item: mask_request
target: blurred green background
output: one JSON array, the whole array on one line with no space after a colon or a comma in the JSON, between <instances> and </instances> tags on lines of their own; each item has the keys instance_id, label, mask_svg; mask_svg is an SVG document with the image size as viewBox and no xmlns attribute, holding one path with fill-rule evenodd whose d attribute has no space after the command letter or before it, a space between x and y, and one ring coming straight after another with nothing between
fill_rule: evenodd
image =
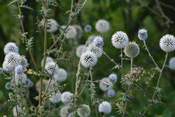
<instances>
[{"instance_id":1,"label":"blurred green background","mask_svg":"<svg viewBox=\"0 0 175 117\"><path fill-rule=\"evenodd\" d=\"M171 23L167 26L167 19L163 17L154 0L86 0L88 1L76 20L75 20L70 24L79 24L82 28L89 23L92 27L92 31L95 35L99 33L95 30L95 24L97 20L102 19L109 21L110 25L110 30L102 35L104 38L104 51L119 64L120 62L120 51L113 47L111 43L111 38L114 33L119 30L124 31L128 34L130 41L134 41L140 45L141 53L134 60L134 65L142 67L147 71L150 70L151 73L155 73L155 77L151 80L150 85L146 91L144 86L142 91L130 90L134 97L128 104L127 109L131 117L136 116L135 112L143 112L145 106L147 106L147 99L152 96L158 77L158 72L152 69L154 66L143 46L143 42L137 39L137 33L140 28L146 28L148 31L148 38L146 41L151 53L159 66L162 66L165 54L159 47L159 39L167 33L175 35L175 23ZM20 49L20 54L26 56L30 64L29 68L35 69L34 68L29 55L26 51L25 47L22 43L19 36L20 28L20 24L18 20L15 16L17 15L18 11L15 5L7 6L10 1L0 0L0 61L0 65L3 63L4 57L3 49L5 44L10 41L17 43ZM150 108L146 115L149 117L175 117L175 73L166 66L161 80L160 87L163 88L162 97L162 104L160 104ZM33 10L23 9L22 12L24 16L24 23L25 31L30 33L29 35L34 37L33 54L39 68L40 68L41 64L43 48L43 32L39 32L36 22L41 6L34 0L29 0L25 3L35 9ZM120 82L121 72L117 70L113 70L114 64L111 62L103 55L99 60L93 71L93 80L99 80L104 77L107 77L111 73L117 73L119 79L113 88L117 91L115 97L109 98L103 97L103 92L99 90L97 83L96 86L96 97L101 97L105 100L112 101L116 101L120 97L120 93L124 90L121 87ZM57 0L59 7L50 7L54 10L50 17L54 19L61 25L66 25L69 15L65 13L70 9L71 0ZM60 61L59 66L66 69L68 73L68 79L61 84L68 84L64 90L72 91L74 86L72 85L74 81L78 62L78 58L74 56L69 56L72 57L73 63ZM8 100L8 94L10 91L6 90L4 86L7 81L1 74L0 79L0 116L7 115L12 116L12 110L9 103L5 104L3 103ZM175 0L159 0L164 14L168 17L168 21L175 21ZM90 92L87 87L79 100L79 104L83 103L90 104ZM37 102L32 97L39 95L33 86L30 90L30 98L33 104L37 106ZM71 45L74 49L73 41L66 40L64 46L64 50L69 52L72 50ZM92 33L82 32L84 33L82 38L77 40L78 44L84 44L88 37ZM129 71L129 61L124 61L125 73ZM113 107L112 113L106 116L114 115L119 116L116 112L116 107ZM35 83L40 79L32 76L27 76ZM51 35L48 35L48 46L52 44ZM170 52L168 60L175 55L175 52Z\"/></svg>"}]
</instances>

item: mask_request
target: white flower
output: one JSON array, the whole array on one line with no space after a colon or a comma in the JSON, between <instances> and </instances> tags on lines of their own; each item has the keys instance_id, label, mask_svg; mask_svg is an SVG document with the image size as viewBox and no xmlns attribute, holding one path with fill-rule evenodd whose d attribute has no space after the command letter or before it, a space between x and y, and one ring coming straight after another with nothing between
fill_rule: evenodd
<instances>
[{"instance_id":1,"label":"white flower","mask_svg":"<svg viewBox=\"0 0 175 117\"><path fill-rule=\"evenodd\" d=\"M164 35L160 40L160 43L159 44L161 49L166 52L171 52L175 50L175 37L173 35L167 34L168 35Z\"/></svg>"},{"instance_id":2,"label":"white flower","mask_svg":"<svg viewBox=\"0 0 175 117\"><path fill-rule=\"evenodd\" d=\"M20 85L22 83L22 84L26 84L27 81L27 75L23 73L22 74L17 74L17 73L15 73L15 83L16 83L16 85ZM14 79L13 79L14 80ZM14 81L13 82L14 82Z\"/></svg>"},{"instance_id":3,"label":"white flower","mask_svg":"<svg viewBox=\"0 0 175 117\"><path fill-rule=\"evenodd\" d=\"M143 28L141 29L139 29L138 34L138 38L141 40L146 40L148 37L147 30Z\"/></svg>"},{"instance_id":4,"label":"white flower","mask_svg":"<svg viewBox=\"0 0 175 117\"><path fill-rule=\"evenodd\" d=\"M104 102L100 103L98 108L100 113L107 114L109 114L111 112L112 108L110 103L106 101L102 101Z\"/></svg>"},{"instance_id":5,"label":"white flower","mask_svg":"<svg viewBox=\"0 0 175 117\"><path fill-rule=\"evenodd\" d=\"M169 68L173 70L175 70L175 57L172 57L169 61Z\"/></svg>"},{"instance_id":6,"label":"white flower","mask_svg":"<svg viewBox=\"0 0 175 117\"><path fill-rule=\"evenodd\" d=\"M115 95L115 90L111 89L110 88L107 92L107 96L110 97L116 96Z\"/></svg>"},{"instance_id":7,"label":"white flower","mask_svg":"<svg viewBox=\"0 0 175 117\"><path fill-rule=\"evenodd\" d=\"M112 43L115 48L120 49L124 48L128 45L129 41L128 37L126 33L121 31L117 31L114 35L113 33L112 39Z\"/></svg>"},{"instance_id":8,"label":"white flower","mask_svg":"<svg viewBox=\"0 0 175 117\"><path fill-rule=\"evenodd\" d=\"M73 115L74 113L73 112L69 112L69 109L71 109L71 105L64 105L63 107L62 106L60 111L60 115L61 117L67 117L67 114L68 114L68 117L73 117ZM69 114L68 113L69 113Z\"/></svg>"},{"instance_id":9,"label":"white flower","mask_svg":"<svg viewBox=\"0 0 175 117\"><path fill-rule=\"evenodd\" d=\"M23 110L24 112L25 108L24 106L23 109L20 107L22 106L17 106L13 107L13 115L16 117L17 117L18 114L18 116L22 114L22 110ZM26 113L23 114L26 115Z\"/></svg>"},{"instance_id":10,"label":"white flower","mask_svg":"<svg viewBox=\"0 0 175 117\"><path fill-rule=\"evenodd\" d=\"M113 73L108 76L109 79L113 84L117 82L118 77L116 76L118 75Z\"/></svg>"},{"instance_id":11,"label":"white flower","mask_svg":"<svg viewBox=\"0 0 175 117\"><path fill-rule=\"evenodd\" d=\"M77 33L76 34L76 38L81 38L83 35L83 31L80 25L73 25L73 27L75 27Z\"/></svg>"},{"instance_id":12,"label":"white flower","mask_svg":"<svg viewBox=\"0 0 175 117\"><path fill-rule=\"evenodd\" d=\"M60 28L60 32L62 33L66 28L66 25L62 25Z\"/></svg>"},{"instance_id":13,"label":"white flower","mask_svg":"<svg viewBox=\"0 0 175 117\"><path fill-rule=\"evenodd\" d=\"M91 44L95 38L97 36L93 35L91 35L88 37L87 44L87 45Z\"/></svg>"},{"instance_id":14,"label":"white flower","mask_svg":"<svg viewBox=\"0 0 175 117\"><path fill-rule=\"evenodd\" d=\"M52 103L57 103L61 101L61 94L59 90L58 92L52 95L49 99Z\"/></svg>"},{"instance_id":15,"label":"white flower","mask_svg":"<svg viewBox=\"0 0 175 117\"><path fill-rule=\"evenodd\" d=\"M93 41L94 44L99 47L103 47L104 44L103 39L101 36L96 36Z\"/></svg>"},{"instance_id":16,"label":"white flower","mask_svg":"<svg viewBox=\"0 0 175 117\"><path fill-rule=\"evenodd\" d=\"M101 33L107 32L109 30L110 26L108 21L101 19L102 20L98 20L96 23L96 27L95 25L97 31Z\"/></svg>"},{"instance_id":17,"label":"white flower","mask_svg":"<svg viewBox=\"0 0 175 117\"><path fill-rule=\"evenodd\" d=\"M97 56L92 52L88 51L84 53L81 55L80 61L83 67L84 66L86 68L95 66L97 62Z\"/></svg>"},{"instance_id":18,"label":"white flower","mask_svg":"<svg viewBox=\"0 0 175 117\"><path fill-rule=\"evenodd\" d=\"M8 90L12 89L13 86L12 83L8 82L5 84L5 88Z\"/></svg>"},{"instance_id":19,"label":"white flower","mask_svg":"<svg viewBox=\"0 0 175 117\"><path fill-rule=\"evenodd\" d=\"M86 25L84 28L85 32L91 32L92 30L92 29L91 25Z\"/></svg>"},{"instance_id":20,"label":"white flower","mask_svg":"<svg viewBox=\"0 0 175 117\"><path fill-rule=\"evenodd\" d=\"M99 86L102 91L106 91L110 89L112 89L113 85L113 84L108 78L104 78L100 80Z\"/></svg>"},{"instance_id":21,"label":"white flower","mask_svg":"<svg viewBox=\"0 0 175 117\"><path fill-rule=\"evenodd\" d=\"M53 58L48 56L46 58L46 63L50 62L54 62ZM44 60L45 59L42 59L41 64L43 67Z\"/></svg>"},{"instance_id":22,"label":"white flower","mask_svg":"<svg viewBox=\"0 0 175 117\"><path fill-rule=\"evenodd\" d=\"M5 45L4 50L5 55L9 53L10 52L19 53L19 49L17 45L15 43L11 42L10 42Z\"/></svg>"},{"instance_id":23,"label":"white flower","mask_svg":"<svg viewBox=\"0 0 175 117\"><path fill-rule=\"evenodd\" d=\"M93 43L92 43L88 46L87 51L89 51L95 53L95 54L97 57L97 58L101 57L103 52L102 48L97 46Z\"/></svg>"},{"instance_id":24,"label":"white flower","mask_svg":"<svg viewBox=\"0 0 175 117\"><path fill-rule=\"evenodd\" d=\"M85 117L89 116L91 111L89 105L83 104L79 107L81 108L78 108L77 112L80 117Z\"/></svg>"},{"instance_id":25,"label":"white flower","mask_svg":"<svg viewBox=\"0 0 175 117\"><path fill-rule=\"evenodd\" d=\"M77 57L81 57L82 53L85 52L87 51L85 50L87 50L85 45L79 45L76 49L76 53Z\"/></svg>"},{"instance_id":26,"label":"white flower","mask_svg":"<svg viewBox=\"0 0 175 117\"><path fill-rule=\"evenodd\" d=\"M52 75L53 70L54 70L54 73L53 74L56 74L58 72L59 68L57 64L54 62L48 62L47 64L46 62L45 68L50 75ZM55 63L56 64L56 68L55 65ZM55 70L54 68L55 67Z\"/></svg>"},{"instance_id":27,"label":"white flower","mask_svg":"<svg viewBox=\"0 0 175 117\"><path fill-rule=\"evenodd\" d=\"M125 55L131 58L133 58L137 56L138 56L139 52L140 54L140 49L138 45L134 42L130 42L125 48L124 51Z\"/></svg>"},{"instance_id":28,"label":"white flower","mask_svg":"<svg viewBox=\"0 0 175 117\"><path fill-rule=\"evenodd\" d=\"M23 72L23 66L21 65L19 65L15 67L15 73L20 74L24 73Z\"/></svg>"},{"instance_id":29,"label":"white flower","mask_svg":"<svg viewBox=\"0 0 175 117\"><path fill-rule=\"evenodd\" d=\"M54 76L54 79L59 82L62 82L66 80L67 78L67 71L62 68L59 68L58 73L57 72Z\"/></svg>"},{"instance_id":30,"label":"white flower","mask_svg":"<svg viewBox=\"0 0 175 117\"><path fill-rule=\"evenodd\" d=\"M9 52L5 57L5 59L3 67L5 67L5 69L10 70L14 70L16 66L21 64L21 56L18 54L13 52Z\"/></svg>"},{"instance_id":31,"label":"white flower","mask_svg":"<svg viewBox=\"0 0 175 117\"><path fill-rule=\"evenodd\" d=\"M66 33L65 32L65 37L68 39L72 39L76 37L77 33L76 28L73 26L69 26Z\"/></svg>"},{"instance_id":32,"label":"white flower","mask_svg":"<svg viewBox=\"0 0 175 117\"><path fill-rule=\"evenodd\" d=\"M30 65L29 64L25 56L21 56L21 65L25 68L26 68Z\"/></svg>"},{"instance_id":33,"label":"white flower","mask_svg":"<svg viewBox=\"0 0 175 117\"><path fill-rule=\"evenodd\" d=\"M52 19L48 19L48 28L47 32L51 33L55 33L53 32L57 31L58 27L58 24L56 20Z\"/></svg>"},{"instance_id":34,"label":"white flower","mask_svg":"<svg viewBox=\"0 0 175 117\"><path fill-rule=\"evenodd\" d=\"M73 102L73 96L72 98L73 94L67 91L63 93L62 92L61 99L62 103L67 104L69 104Z\"/></svg>"}]
</instances>

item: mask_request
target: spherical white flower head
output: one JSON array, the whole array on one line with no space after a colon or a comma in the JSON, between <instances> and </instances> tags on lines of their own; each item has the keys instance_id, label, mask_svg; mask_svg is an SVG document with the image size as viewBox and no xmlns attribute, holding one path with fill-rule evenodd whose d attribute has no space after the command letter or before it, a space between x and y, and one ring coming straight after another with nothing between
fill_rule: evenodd
<instances>
[{"instance_id":1,"label":"spherical white flower head","mask_svg":"<svg viewBox=\"0 0 175 117\"><path fill-rule=\"evenodd\" d=\"M21 56L21 65L25 68L26 68L30 65L29 64L25 56Z\"/></svg>"},{"instance_id":2,"label":"spherical white flower head","mask_svg":"<svg viewBox=\"0 0 175 117\"><path fill-rule=\"evenodd\" d=\"M83 104L79 107L81 108L78 108L77 112L80 117L86 117L90 115L91 110L89 106L90 105Z\"/></svg>"},{"instance_id":3,"label":"spherical white flower head","mask_svg":"<svg viewBox=\"0 0 175 117\"><path fill-rule=\"evenodd\" d=\"M66 80L67 78L67 71L65 69L61 68L59 68L58 73L57 72L54 76L54 79L59 82L62 82Z\"/></svg>"},{"instance_id":4,"label":"spherical white flower head","mask_svg":"<svg viewBox=\"0 0 175 117\"><path fill-rule=\"evenodd\" d=\"M54 62L48 62L47 64L46 62L45 68L50 75L52 75L53 70L54 70L54 73L53 74L56 74L58 72L59 68L57 64ZM55 65L55 63L56 64L56 68ZM54 68L55 67L55 70Z\"/></svg>"},{"instance_id":5,"label":"spherical white flower head","mask_svg":"<svg viewBox=\"0 0 175 117\"><path fill-rule=\"evenodd\" d=\"M65 32L65 37L68 39L74 39L76 37L77 33L77 31L75 27L73 26L69 26L66 33Z\"/></svg>"},{"instance_id":6,"label":"spherical white flower head","mask_svg":"<svg viewBox=\"0 0 175 117\"><path fill-rule=\"evenodd\" d=\"M81 27L82 26L76 25L72 25L75 27L77 34L76 33L76 38L81 38L83 35L83 31Z\"/></svg>"},{"instance_id":7,"label":"spherical white flower head","mask_svg":"<svg viewBox=\"0 0 175 117\"><path fill-rule=\"evenodd\" d=\"M139 29L138 34L138 38L141 40L146 40L148 37L147 30L145 29Z\"/></svg>"},{"instance_id":8,"label":"spherical white flower head","mask_svg":"<svg viewBox=\"0 0 175 117\"><path fill-rule=\"evenodd\" d=\"M13 107L13 115L16 117L23 112L21 111L23 110L24 112L25 108L24 106L23 109L21 107L21 106L16 105L18 106ZM26 113L23 114L26 115Z\"/></svg>"},{"instance_id":9,"label":"spherical white flower head","mask_svg":"<svg viewBox=\"0 0 175 117\"><path fill-rule=\"evenodd\" d=\"M47 32L51 33L55 33L53 32L57 31L58 27L58 24L56 20L52 19L48 19L48 28Z\"/></svg>"},{"instance_id":10,"label":"spherical white flower head","mask_svg":"<svg viewBox=\"0 0 175 117\"><path fill-rule=\"evenodd\" d=\"M103 47L104 44L103 39L101 36L96 36L93 41L94 44L99 47Z\"/></svg>"},{"instance_id":11,"label":"spherical white flower head","mask_svg":"<svg viewBox=\"0 0 175 117\"><path fill-rule=\"evenodd\" d=\"M113 84L117 82L118 77L116 76L118 75L113 73L108 76L109 79Z\"/></svg>"},{"instance_id":12,"label":"spherical white flower head","mask_svg":"<svg viewBox=\"0 0 175 117\"><path fill-rule=\"evenodd\" d=\"M35 84L29 79L27 79L26 84L27 86L31 87Z\"/></svg>"},{"instance_id":13,"label":"spherical white flower head","mask_svg":"<svg viewBox=\"0 0 175 117\"><path fill-rule=\"evenodd\" d=\"M6 44L4 48L4 53L5 55L9 53L10 52L19 53L19 49L17 45L15 43L11 42L10 42Z\"/></svg>"},{"instance_id":14,"label":"spherical white flower head","mask_svg":"<svg viewBox=\"0 0 175 117\"><path fill-rule=\"evenodd\" d=\"M96 23L96 27L95 25L97 31L101 33L107 32L109 30L110 26L108 21L101 19L102 20L98 20Z\"/></svg>"},{"instance_id":15,"label":"spherical white flower head","mask_svg":"<svg viewBox=\"0 0 175 117\"><path fill-rule=\"evenodd\" d=\"M125 55L131 58L133 58L137 56L138 56L139 52L140 54L140 49L138 45L134 42L130 42L125 48L124 51Z\"/></svg>"},{"instance_id":16,"label":"spherical white flower head","mask_svg":"<svg viewBox=\"0 0 175 117\"><path fill-rule=\"evenodd\" d=\"M62 25L60 28L60 32L62 33L66 28L66 25Z\"/></svg>"},{"instance_id":17,"label":"spherical white flower head","mask_svg":"<svg viewBox=\"0 0 175 117\"><path fill-rule=\"evenodd\" d=\"M104 78L100 80L99 86L102 91L106 91L110 89L112 89L113 85L113 84L108 78Z\"/></svg>"},{"instance_id":18,"label":"spherical white flower head","mask_svg":"<svg viewBox=\"0 0 175 117\"><path fill-rule=\"evenodd\" d=\"M107 114L109 114L112 110L111 104L109 102L105 101L101 102L103 103L100 103L98 108L100 113Z\"/></svg>"},{"instance_id":19,"label":"spherical white flower head","mask_svg":"<svg viewBox=\"0 0 175 117\"><path fill-rule=\"evenodd\" d=\"M111 89L107 91L107 95L108 97L112 97L115 96L115 90Z\"/></svg>"},{"instance_id":20,"label":"spherical white flower head","mask_svg":"<svg viewBox=\"0 0 175 117\"><path fill-rule=\"evenodd\" d=\"M21 65L19 65L15 67L15 73L20 74L24 73L23 72L23 66Z\"/></svg>"},{"instance_id":21,"label":"spherical white flower head","mask_svg":"<svg viewBox=\"0 0 175 117\"><path fill-rule=\"evenodd\" d=\"M13 86L12 83L8 82L5 84L5 88L8 90L12 89Z\"/></svg>"},{"instance_id":22,"label":"spherical white flower head","mask_svg":"<svg viewBox=\"0 0 175 117\"><path fill-rule=\"evenodd\" d=\"M18 54L13 52L9 52L5 57L6 65L5 65L7 69L12 70L14 70L16 66L21 64L21 56Z\"/></svg>"},{"instance_id":23,"label":"spherical white flower head","mask_svg":"<svg viewBox=\"0 0 175 117\"><path fill-rule=\"evenodd\" d=\"M85 45L79 45L76 49L76 53L77 57L81 57L81 56L84 51L85 53L87 49Z\"/></svg>"},{"instance_id":24,"label":"spherical white flower head","mask_svg":"<svg viewBox=\"0 0 175 117\"><path fill-rule=\"evenodd\" d=\"M97 57L98 58L102 56L103 50L102 48L97 46L93 43L92 43L88 46L87 51L89 51L95 53L95 54Z\"/></svg>"},{"instance_id":25,"label":"spherical white flower head","mask_svg":"<svg viewBox=\"0 0 175 117\"><path fill-rule=\"evenodd\" d=\"M92 30L92 26L90 25L86 25L84 28L85 32L91 32Z\"/></svg>"},{"instance_id":26,"label":"spherical white flower head","mask_svg":"<svg viewBox=\"0 0 175 117\"><path fill-rule=\"evenodd\" d=\"M18 85L22 83L22 84L26 84L27 80L27 75L23 73L21 74L19 74L15 73L15 84ZM14 82L14 81L13 80L13 82Z\"/></svg>"},{"instance_id":27,"label":"spherical white flower head","mask_svg":"<svg viewBox=\"0 0 175 117\"><path fill-rule=\"evenodd\" d=\"M3 71L10 72L14 70L10 67L12 66L8 66L8 62L6 61L4 61L2 66L3 70Z\"/></svg>"},{"instance_id":28,"label":"spherical white flower head","mask_svg":"<svg viewBox=\"0 0 175 117\"><path fill-rule=\"evenodd\" d=\"M90 35L88 38L87 43L86 41L87 45L88 45L92 43L96 36L97 35Z\"/></svg>"},{"instance_id":29,"label":"spherical white flower head","mask_svg":"<svg viewBox=\"0 0 175 117\"><path fill-rule=\"evenodd\" d=\"M49 99L52 103L57 103L61 101L61 94L59 90L58 92L52 95Z\"/></svg>"},{"instance_id":30,"label":"spherical white flower head","mask_svg":"<svg viewBox=\"0 0 175 117\"><path fill-rule=\"evenodd\" d=\"M53 58L48 56L47 58L46 56L46 64L49 62L54 62L54 59ZM45 59L42 59L41 64L43 67L44 60Z\"/></svg>"},{"instance_id":31,"label":"spherical white flower head","mask_svg":"<svg viewBox=\"0 0 175 117\"><path fill-rule=\"evenodd\" d=\"M67 91L63 93L62 92L61 99L62 103L67 104L69 104L73 102L73 97L72 99L73 94Z\"/></svg>"},{"instance_id":32,"label":"spherical white flower head","mask_svg":"<svg viewBox=\"0 0 175 117\"><path fill-rule=\"evenodd\" d=\"M175 57L172 57L169 61L169 68L173 70L175 70Z\"/></svg>"},{"instance_id":33,"label":"spherical white flower head","mask_svg":"<svg viewBox=\"0 0 175 117\"><path fill-rule=\"evenodd\" d=\"M129 41L128 37L126 33L121 31L117 31L114 35L113 33L112 39L112 43L115 48L120 49L124 48L128 45Z\"/></svg>"},{"instance_id":34,"label":"spherical white flower head","mask_svg":"<svg viewBox=\"0 0 175 117\"><path fill-rule=\"evenodd\" d=\"M175 50L175 37L172 35L168 34L164 36L160 39L160 43L159 44L161 49L166 52L171 52Z\"/></svg>"},{"instance_id":35,"label":"spherical white flower head","mask_svg":"<svg viewBox=\"0 0 175 117\"><path fill-rule=\"evenodd\" d=\"M60 114L61 117L67 117L67 114L68 114L68 117L73 117L73 115L74 113L73 112L69 112L69 109L71 109L71 105L65 105L65 106L61 107ZM69 114L68 114L69 113Z\"/></svg>"},{"instance_id":36,"label":"spherical white flower head","mask_svg":"<svg viewBox=\"0 0 175 117\"><path fill-rule=\"evenodd\" d=\"M80 58L80 61L83 67L84 66L86 68L95 66L97 62L97 56L92 52L88 51L84 53L83 53Z\"/></svg>"}]
</instances>

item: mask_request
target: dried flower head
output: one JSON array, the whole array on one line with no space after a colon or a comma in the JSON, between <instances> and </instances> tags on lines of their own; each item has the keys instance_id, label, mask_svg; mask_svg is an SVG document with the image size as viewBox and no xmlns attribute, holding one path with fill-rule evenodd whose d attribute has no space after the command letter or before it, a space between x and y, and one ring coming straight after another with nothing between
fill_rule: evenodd
<instances>
[{"instance_id":1,"label":"dried flower head","mask_svg":"<svg viewBox=\"0 0 175 117\"><path fill-rule=\"evenodd\" d=\"M101 36L96 36L93 41L94 44L99 47L103 47L104 44L103 39Z\"/></svg>"},{"instance_id":2,"label":"dried flower head","mask_svg":"<svg viewBox=\"0 0 175 117\"><path fill-rule=\"evenodd\" d=\"M141 29L139 29L138 34L138 38L141 40L146 40L148 37L147 30L143 28Z\"/></svg>"},{"instance_id":3,"label":"dried flower head","mask_svg":"<svg viewBox=\"0 0 175 117\"><path fill-rule=\"evenodd\" d=\"M175 70L175 57L172 57L169 61L169 68L173 70Z\"/></svg>"},{"instance_id":4,"label":"dried flower head","mask_svg":"<svg viewBox=\"0 0 175 117\"><path fill-rule=\"evenodd\" d=\"M106 91L110 89L112 89L113 85L113 84L108 78L104 78L100 80L99 86L102 91Z\"/></svg>"},{"instance_id":5,"label":"dried flower head","mask_svg":"<svg viewBox=\"0 0 175 117\"><path fill-rule=\"evenodd\" d=\"M17 74L17 73L15 73L15 83L16 83L16 85L18 85L22 83L22 84L26 84L27 81L27 75L23 73L22 74ZM13 79L14 80L14 79ZM14 81L13 82L14 82Z\"/></svg>"},{"instance_id":6,"label":"dried flower head","mask_svg":"<svg viewBox=\"0 0 175 117\"><path fill-rule=\"evenodd\" d=\"M86 117L90 115L91 110L89 106L90 105L83 104L79 107L81 108L78 108L77 112L80 117Z\"/></svg>"},{"instance_id":7,"label":"dried flower head","mask_svg":"<svg viewBox=\"0 0 175 117\"><path fill-rule=\"evenodd\" d=\"M101 19L96 22L96 26L95 26L97 31L101 33L107 32L110 28L109 22L105 20Z\"/></svg>"},{"instance_id":8,"label":"dried flower head","mask_svg":"<svg viewBox=\"0 0 175 117\"><path fill-rule=\"evenodd\" d=\"M9 52L13 52L18 54L19 53L19 49L17 45L15 43L11 42L10 42L6 44L4 48L4 53L5 55L9 53Z\"/></svg>"},{"instance_id":9,"label":"dried flower head","mask_svg":"<svg viewBox=\"0 0 175 117\"><path fill-rule=\"evenodd\" d=\"M61 92L59 91L56 93L52 94L50 98L48 99L53 103L57 103L61 101Z\"/></svg>"},{"instance_id":10,"label":"dried flower head","mask_svg":"<svg viewBox=\"0 0 175 117\"><path fill-rule=\"evenodd\" d=\"M47 32L51 33L55 33L53 32L57 31L58 27L58 24L56 20L52 19L48 19L48 28Z\"/></svg>"},{"instance_id":11,"label":"dried flower head","mask_svg":"<svg viewBox=\"0 0 175 117\"><path fill-rule=\"evenodd\" d=\"M90 25L86 25L84 28L85 32L91 32L92 30L92 26Z\"/></svg>"},{"instance_id":12,"label":"dried flower head","mask_svg":"<svg viewBox=\"0 0 175 117\"><path fill-rule=\"evenodd\" d=\"M109 114L112 110L111 104L109 102L105 101L101 102L103 103L100 103L98 108L100 113L107 114Z\"/></svg>"},{"instance_id":13,"label":"dried flower head","mask_svg":"<svg viewBox=\"0 0 175 117\"><path fill-rule=\"evenodd\" d=\"M73 26L69 26L66 33L65 32L65 37L68 39L72 39L76 38L77 32L75 27Z\"/></svg>"},{"instance_id":14,"label":"dried flower head","mask_svg":"<svg viewBox=\"0 0 175 117\"><path fill-rule=\"evenodd\" d=\"M23 67L22 65L19 65L15 67L15 73L20 74L22 74L24 72Z\"/></svg>"},{"instance_id":15,"label":"dried flower head","mask_svg":"<svg viewBox=\"0 0 175 117\"><path fill-rule=\"evenodd\" d=\"M58 72L54 75L54 79L59 82L62 82L66 80L67 78L67 71L65 69L61 68L59 68Z\"/></svg>"},{"instance_id":16,"label":"dried flower head","mask_svg":"<svg viewBox=\"0 0 175 117\"><path fill-rule=\"evenodd\" d=\"M95 54L97 57L97 58L101 57L103 52L102 48L97 46L93 43L92 43L87 47L87 51L89 51L95 53Z\"/></svg>"},{"instance_id":17,"label":"dried flower head","mask_svg":"<svg viewBox=\"0 0 175 117\"><path fill-rule=\"evenodd\" d=\"M55 62L48 62L48 63L46 63L45 68L49 74L52 75L52 72L53 72L53 74L56 74L58 72L59 68L58 65ZM56 64L56 67L55 67L55 64ZM56 68L54 69L54 67ZM53 71L54 71L54 72Z\"/></svg>"},{"instance_id":18,"label":"dried flower head","mask_svg":"<svg viewBox=\"0 0 175 117\"><path fill-rule=\"evenodd\" d=\"M95 38L97 36L95 35L91 35L88 37L87 44L87 45L91 44Z\"/></svg>"},{"instance_id":19,"label":"dried flower head","mask_svg":"<svg viewBox=\"0 0 175 117\"><path fill-rule=\"evenodd\" d=\"M54 62L53 58L48 56L46 58L46 64L49 62ZM44 60L45 59L42 59L41 64L43 67Z\"/></svg>"},{"instance_id":20,"label":"dried flower head","mask_svg":"<svg viewBox=\"0 0 175 117\"><path fill-rule=\"evenodd\" d=\"M110 88L107 92L107 96L110 97L116 96L115 95L115 90L111 89Z\"/></svg>"},{"instance_id":21,"label":"dried flower head","mask_svg":"<svg viewBox=\"0 0 175 117\"><path fill-rule=\"evenodd\" d=\"M21 56L21 65L25 68L26 68L30 65L29 64L25 56Z\"/></svg>"},{"instance_id":22,"label":"dried flower head","mask_svg":"<svg viewBox=\"0 0 175 117\"><path fill-rule=\"evenodd\" d=\"M69 112L70 108L71 110L71 105L65 105L61 107L60 114L61 117L74 117L73 116L74 113L73 112ZM68 113L68 116L67 115Z\"/></svg>"},{"instance_id":23,"label":"dried flower head","mask_svg":"<svg viewBox=\"0 0 175 117\"><path fill-rule=\"evenodd\" d=\"M86 52L87 49L85 45L79 45L76 49L76 53L77 57L81 57L82 53Z\"/></svg>"},{"instance_id":24,"label":"dried flower head","mask_svg":"<svg viewBox=\"0 0 175 117\"><path fill-rule=\"evenodd\" d=\"M138 45L134 42L131 42L125 47L124 51L125 55L131 58L138 56L139 52L140 54L140 49Z\"/></svg>"},{"instance_id":25,"label":"dried flower head","mask_svg":"<svg viewBox=\"0 0 175 117\"><path fill-rule=\"evenodd\" d=\"M83 35L83 31L80 25L72 25L75 27L77 34L76 33L76 38L81 38Z\"/></svg>"},{"instance_id":26,"label":"dried flower head","mask_svg":"<svg viewBox=\"0 0 175 117\"><path fill-rule=\"evenodd\" d=\"M73 97L72 99L73 94L71 92L67 91L65 92L63 92L61 96L61 99L62 103L67 104L69 104L73 102Z\"/></svg>"}]
</instances>

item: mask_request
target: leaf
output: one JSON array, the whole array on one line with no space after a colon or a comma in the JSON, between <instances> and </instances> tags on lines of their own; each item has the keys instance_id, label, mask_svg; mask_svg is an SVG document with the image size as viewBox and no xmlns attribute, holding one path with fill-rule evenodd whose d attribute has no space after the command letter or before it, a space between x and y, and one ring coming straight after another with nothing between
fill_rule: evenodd
<instances>
[{"instance_id":1,"label":"leaf","mask_svg":"<svg viewBox=\"0 0 175 117\"><path fill-rule=\"evenodd\" d=\"M34 9L26 5L21 5L23 6L19 6L19 8L25 8L31 10L32 10Z\"/></svg>"},{"instance_id":2,"label":"leaf","mask_svg":"<svg viewBox=\"0 0 175 117\"><path fill-rule=\"evenodd\" d=\"M7 6L9 6L17 2L19 0L14 0L10 2Z\"/></svg>"}]
</instances>

